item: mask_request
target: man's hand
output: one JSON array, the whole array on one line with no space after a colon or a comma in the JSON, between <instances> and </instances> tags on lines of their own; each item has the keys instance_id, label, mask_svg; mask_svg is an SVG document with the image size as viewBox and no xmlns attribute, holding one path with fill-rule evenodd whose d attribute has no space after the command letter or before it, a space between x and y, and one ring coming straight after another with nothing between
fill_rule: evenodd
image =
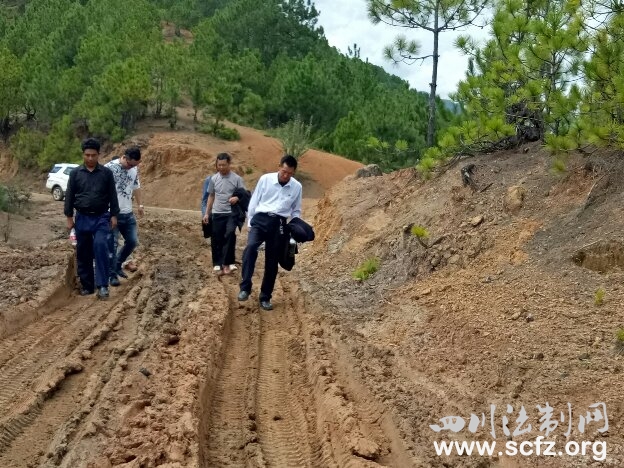
<instances>
[{"instance_id":1,"label":"man's hand","mask_svg":"<svg viewBox=\"0 0 624 468\"><path fill-rule=\"evenodd\" d=\"M73 217L67 217L67 228L69 232L75 226L74 219Z\"/></svg>"},{"instance_id":2,"label":"man's hand","mask_svg":"<svg viewBox=\"0 0 624 468\"><path fill-rule=\"evenodd\" d=\"M207 213L203 216L202 220L203 224L209 224L210 220L210 217L208 213Z\"/></svg>"},{"instance_id":3,"label":"man's hand","mask_svg":"<svg viewBox=\"0 0 624 468\"><path fill-rule=\"evenodd\" d=\"M138 209L137 211L139 216L142 217L144 214L144 207L143 205L139 205Z\"/></svg>"},{"instance_id":4,"label":"man's hand","mask_svg":"<svg viewBox=\"0 0 624 468\"><path fill-rule=\"evenodd\" d=\"M239 199L238 197L234 196L230 198L229 201L230 204L233 205L237 203L238 203Z\"/></svg>"},{"instance_id":5,"label":"man's hand","mask_svg":"<svg viewBox=\"0 0 624 468\"><path fill-rule=\"evenodd\" d=\"M111 216L110 220L111 224L111 230L114 230L117 226L117 217L115 216Z\"/></svg>"}]
</instances>

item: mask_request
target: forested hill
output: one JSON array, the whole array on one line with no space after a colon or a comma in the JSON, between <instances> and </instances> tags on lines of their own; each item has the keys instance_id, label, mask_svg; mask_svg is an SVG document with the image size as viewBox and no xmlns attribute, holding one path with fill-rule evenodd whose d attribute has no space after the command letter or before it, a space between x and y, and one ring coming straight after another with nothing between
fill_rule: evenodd
<instances>
[{"instance_id":1,"label":"forested hill","mask_svg":"<svg viewBox=\"0 0 624 468\"><path fill-rule=\"evenodd\" d=\"M177 108L182 104L192 105L199 123L228 120L260 128L273 128L298 117L313 124L316 146L364 162L377 162L387 169L414 164L424 146L427 116L425 94L409 89L408 83L361 59L356 45L346 56L329 46L317 21L318 13L313 4L304 0L81 0L36 0L25 2L13 0L0 3L0 132L23 167L45 168L55 161L79 157L79 137L93 135L117 142L131 132L138 121L146 117L167 118L175 128ZM451 115L440 100L440 124L443 129ZM163 36L162 29L169 24L175 24L174 38Z\"/></svg>"}]
</instances>

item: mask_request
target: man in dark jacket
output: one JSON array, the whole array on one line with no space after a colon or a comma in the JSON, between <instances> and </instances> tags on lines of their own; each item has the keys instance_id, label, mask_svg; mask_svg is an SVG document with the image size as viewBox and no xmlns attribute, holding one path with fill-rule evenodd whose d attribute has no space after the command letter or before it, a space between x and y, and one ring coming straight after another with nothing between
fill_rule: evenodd
<instances>
[{"instance_id":1,"label":"man in dark jacket","mask_svg":"<svg viewBox=\"0 0 624 468\"><path fill-rule=\"evenodd\" d=\"M232 206L232 214L237 218L236 224L241 232L245 221L248 208L251 197L251 192L243 187L234 189L233 196L239 198L239 202Z\"/></svg>"},{"instance_id":2,"label":"man in dark jacket","mask_svg":"<svg viewBox=\"0 0 624 468\"><path fill-rule=\"evenodd\" d=\"M116 227L119 208L114 177L112 171L98 163L100 144L96 139L90 138L82 142L84 164L76 168L70 173L64 207L68 230L75 228L77 240L77 268L81 283L81 295L93 294L96 287L98 299L106 300L109 296L109 276L110 265L108 239L112 229ZM93 265L94 257L96 265L95 279Z\"/></svg>"},{"instance_id":3,"label":"man in dark jacket","mask_svg":"<svg viewBox=\"0 0 624 468\"><path fill-rule=\"evenodd\" d=\"M297 243L312 242L315 237L313 227L298 217L295 217L290 220L285 229L287 235L285 235L279 250L279 264L284 270L291 271L295 264L295 256L298 252Z\"/></svg>"}]
</instances>

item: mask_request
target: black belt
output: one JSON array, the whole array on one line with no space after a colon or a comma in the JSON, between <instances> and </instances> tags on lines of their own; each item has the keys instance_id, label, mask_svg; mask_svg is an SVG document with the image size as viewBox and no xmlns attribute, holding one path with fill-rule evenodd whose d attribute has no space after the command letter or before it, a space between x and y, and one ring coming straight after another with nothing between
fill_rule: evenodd
<instances>
[{"instance_id":1,"label":"black belt","mask_svg":"<svg viewBox=\"0 0 624 468\"><path fill-rule=\"evenodd\" d=\"M270 217L273 217L278 218L282 220L286 220L287 218L283 216L278 215L274 213L265 213L263 212L258 214L264 214Z\"/></svg>"},{"instance_id":2,"label":"black belt","mask_svg":"<svg viewBox=\"0 0 624 468\"><path fill-rule=\"evenodd\" d=\"M108 212L107 210L105 211L98 211L100 212L93 211L79 210L75 210L79 213L83 215L92 216L100 216Z\"/></svg>"}]
</instances>

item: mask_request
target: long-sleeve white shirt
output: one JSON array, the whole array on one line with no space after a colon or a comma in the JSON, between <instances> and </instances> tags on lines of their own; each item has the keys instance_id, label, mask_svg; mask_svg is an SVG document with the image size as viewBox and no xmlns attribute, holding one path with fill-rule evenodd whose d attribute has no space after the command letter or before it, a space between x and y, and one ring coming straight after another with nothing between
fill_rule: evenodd
<instances>
[{"instance_id":1,"label":"long-sleeve white shirt","mask_svg":"<svg viewBox=\"0 0 624 468\"><path fill-rule=\"evenodd\" d=\"M283 186L278 182L278 173L274 172L261 176L252 195L248 209L248 213L249 227L253 216L257 213L271 213L288 218L301 217L302 191L302 185L295 178L291 178L288 183Z\"/></svg>"}]
</instances>

